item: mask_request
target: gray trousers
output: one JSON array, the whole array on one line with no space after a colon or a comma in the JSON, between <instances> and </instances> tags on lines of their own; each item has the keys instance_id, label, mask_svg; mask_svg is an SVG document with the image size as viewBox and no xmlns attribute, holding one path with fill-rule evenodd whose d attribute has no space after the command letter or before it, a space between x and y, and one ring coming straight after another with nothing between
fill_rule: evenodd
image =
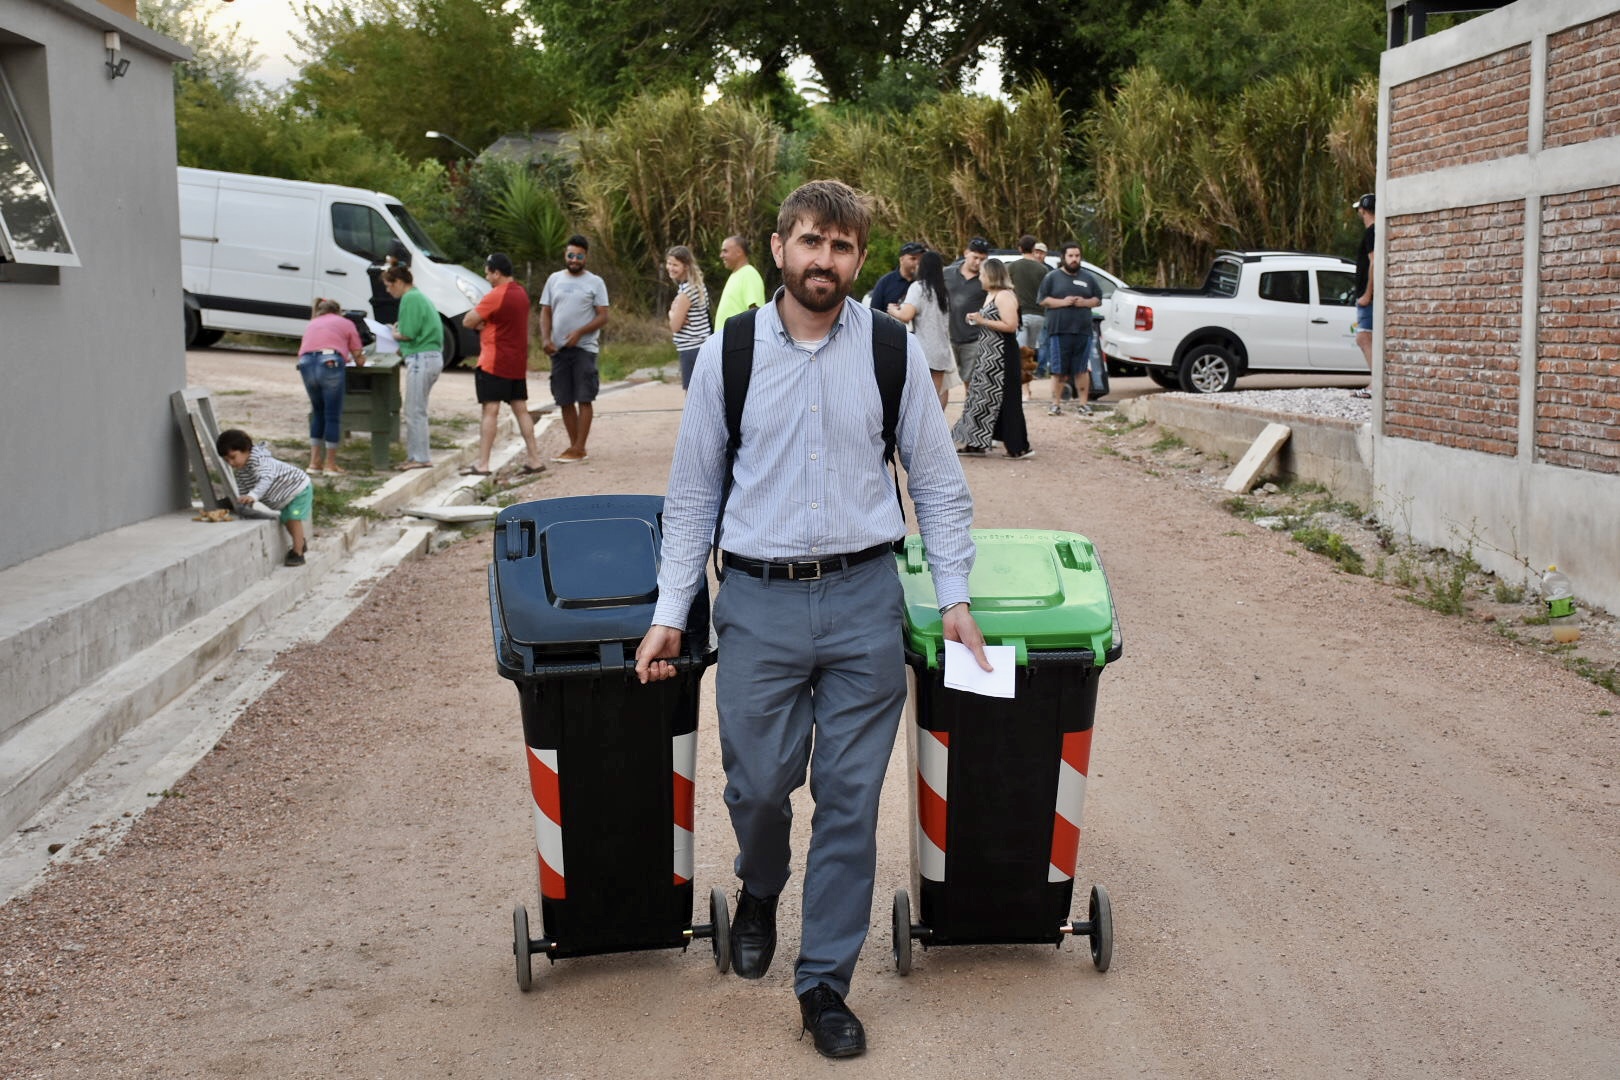
<instances>
[{"instance_id":1,"label":"gray trousers","mask_svg":"<svg viewBox=\"0 0 1620 1080\"><path fill-rule=\"evenodd\" d=\"M739 848L734 870L750 893L763 898L780 894L790 877L791 792L804 784L807 765L815 808L804 877L801 949L795 969L795 995L824 982L845 995L868 931L876 861L876 825L880 792L907 693L901 637L903 597L893 559L882 557L813 581L765 580L728 568L713 608L720 649L716 688L722 758L727 780L725 796Z\"/></svg>"}]
</instances>

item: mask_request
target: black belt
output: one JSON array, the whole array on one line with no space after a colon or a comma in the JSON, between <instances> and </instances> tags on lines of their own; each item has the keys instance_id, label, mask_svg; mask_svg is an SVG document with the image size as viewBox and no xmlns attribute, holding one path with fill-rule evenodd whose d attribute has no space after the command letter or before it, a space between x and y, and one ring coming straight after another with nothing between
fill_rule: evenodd
<instances>
[{"instance_id":1,"label":"black belt","mask_svg":"<svg viewBox=\"0 0 1620 1080\"><path fill-rule=\"evenodd\" d=\"M739 570L758 578L784 578L790 580L814 580L826 574L863 563L894 552L893 543L882 543L852 554L832 556L824 559L787 562L768 562L748 558L727 552L723 554L722 562L725 567Z\"/></svg>"}]
</instances>

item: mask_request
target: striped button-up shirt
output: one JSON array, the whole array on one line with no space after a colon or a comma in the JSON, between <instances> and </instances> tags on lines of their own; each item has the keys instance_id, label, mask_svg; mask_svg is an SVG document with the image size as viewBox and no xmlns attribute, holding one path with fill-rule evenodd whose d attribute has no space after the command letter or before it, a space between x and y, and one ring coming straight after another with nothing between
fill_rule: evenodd
<instances>
[{"instance_id":1,"label":"striped button-up shirt","mask_svg":"<svg viewBox=\"0 0 1620 1080\"><path fill-rule=\"evenodd\" d=\"M835 327L813 352L789 339L774 301L757 310L752 377L742 417L742 440L734 466L734 484L724 515L720 544L724 551L769 561L817 559L856 552L903 537L905 526L890 475L882 461L882 402L874 372L870 311L846 299ZM673 459L664 514L658 601L652 622L683 629L692 599L703 580L724 478L727 437L722 364L723 334L717 333L703 345L695 365ZM941 606L968 599L967 579L973 562L972 500L920 348L908 334L906 379L897 426L897 447Z\"/></svg>"}]
</instances>

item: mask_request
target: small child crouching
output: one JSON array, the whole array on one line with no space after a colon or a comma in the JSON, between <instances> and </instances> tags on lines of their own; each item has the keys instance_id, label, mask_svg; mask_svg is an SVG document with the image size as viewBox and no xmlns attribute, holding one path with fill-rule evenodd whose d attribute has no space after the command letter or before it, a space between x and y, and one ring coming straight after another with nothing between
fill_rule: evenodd
<instances>
[{"instance_id":1,"label":"small child crouching","mask_svg":"<svg viewBox=\"0 0 1620 1080\"><path fill-rule=\"evenodd\" d=\"M254 444L249 436L241 429L229 429L220 433L216 442L217 451L234 471L242 505L252 505L256 502L279 512L279 519L288 531L291 545L284 561L288 567L304 565L307 542L304 523L310 519L313 505L313 488L309 477L303 470L273 457L266 443Z\"/></svg>"}]
</instances>

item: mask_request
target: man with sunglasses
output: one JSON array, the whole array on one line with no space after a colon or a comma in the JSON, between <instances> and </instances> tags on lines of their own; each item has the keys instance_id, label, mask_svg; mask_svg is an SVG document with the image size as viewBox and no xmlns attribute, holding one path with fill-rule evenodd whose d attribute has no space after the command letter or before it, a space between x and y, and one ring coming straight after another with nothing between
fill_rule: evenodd
<instances>
[{"instance_id":1,"label":"man with sunglasses","mask_svg":"<svg viewBox=\"0 0 1620 1080\"><path fill-rule=\"evenodd\" d=\"M565 269L550 275L540 296L541 346L551 359L550 387L570 441L569 447L551 461L564 464L585 462L588 458L586 444L593 417L593 404L600 385L597 364L599 332L608 320L609 300L604 280L586 269L589 243L583 235L573 235L565 248Z\"/></svg>"}]
</instances>

